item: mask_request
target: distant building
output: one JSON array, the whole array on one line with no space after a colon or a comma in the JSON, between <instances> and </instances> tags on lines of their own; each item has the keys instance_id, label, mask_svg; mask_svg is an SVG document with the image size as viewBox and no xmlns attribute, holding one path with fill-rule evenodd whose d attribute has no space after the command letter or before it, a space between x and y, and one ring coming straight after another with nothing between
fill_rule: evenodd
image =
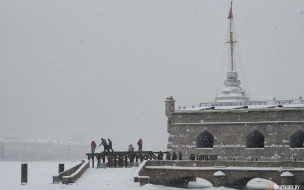
<instances>
[{"instance_id":1,"label":"distant building","mask_svg":"<svg viewBox=\"0 0 304 190\"><path fill-rule=\"evenodd\" d=\"M3 139L0 139L0 160L8 160L31 161L50 161L52 160L69 161L85 159L85 154L89 149L89 145L86 145L80 142L70 141L45 140L33 139L27 139L19 138L7 137Z\"/></svg>"}]
</instances>

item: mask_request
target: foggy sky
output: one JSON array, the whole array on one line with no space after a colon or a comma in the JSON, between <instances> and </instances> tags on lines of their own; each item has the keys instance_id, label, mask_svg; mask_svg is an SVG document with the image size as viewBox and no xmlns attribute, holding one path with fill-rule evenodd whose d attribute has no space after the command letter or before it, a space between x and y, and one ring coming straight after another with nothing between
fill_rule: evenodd
<instances>
[{"instance_id":1,"label":"foggy sky","mask_svg":"<svg viewBox=\"0 0 304 190\"><path fill-rule=\"evenodd\" d=\"M166 149L168 135L166 125L167 118L164 114L164 99L171 94L176 101L176 106L190 106L214 100L228 23L227 18L230 6L230 0L116 0L85 0L42 0L2 0L0 4L0 137L11 136L67 140L77 133L84 133L88 142L94 140L100 143L100 138L111 138L116 150L127 149L129 143L135 145L139 138L143 139L143 149ZM234 20L247 81L252 100L264 100L269 96L274 96L278 99L290 99L294 95L304 95L302 84L304 80L304 0L234 0L233 8Z\"/></svg>"}]
</instances>

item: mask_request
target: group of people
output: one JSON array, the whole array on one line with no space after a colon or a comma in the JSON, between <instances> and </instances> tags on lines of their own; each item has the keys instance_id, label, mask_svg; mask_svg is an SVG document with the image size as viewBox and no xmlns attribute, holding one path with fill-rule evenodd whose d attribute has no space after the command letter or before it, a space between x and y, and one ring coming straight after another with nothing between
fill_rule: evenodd
<instances>
[{"instance_id":1,"label":"group of people","mask_svg":"<svg viewBox=\"0 0 304 190\"><path fill-rule=\"evenodd\" d=\"M112 147L112 142L108 137L108 144L107 141L105 139L101 138L101 142L99 146L103 145L104 147L104 152L110 152L110 149L113 153L114 151ZM140 138L137 143L138 147L138 152L142 151L142 147L143 143L142 139ZM95 141L92 141L91 144L91 150L93 155L95 151L96 150L96 146L97 146ZM157 159L159 160L163 160L163 157L164 155L161 150L158 154ZM131 143L128 148L128 152L134 152L134 148L135 149ZM166 160L171 160L171 155L168 151L166 155ZM172 160L177 160L177 155L174 151L172 155ZM190 156L190 160L195 160L196 155L192 153ZM179 160L182 160L182 153L183 152L179 151Z\"/></svg>"},{"instance_id":2,"label":"group of people","mask_svg":"<svg viewBox=\"0 0 304 190\"><path fill-rule=\"evenodd\" d=\"M104 152L110 152L110 149L113 153L114 151L112 147L112 142L108 137L108 144L107 141L105 139L101 138L101 142L99 146L103 145L104 147ZM95 141L92 141L91 144L91 149L93 155L94 153L97 145Z\"/></svg>"},{"instance_id":3,"label":"group of people","mask_svg":"<svg viewBox=\"0 0 304 190\"><path fill-rule=\"evenodd\" d=\"M158 154L157 159L159 160L163 160L163 154L161 150ZM173 152L172 156L172 160L177 160L177 156L176 152ZM166 160L171 160L171 155L168 151L166 155ZM195 160L196 157L195 154L191 153L190 158L190 160ZM180 161L181 159L182 161L182 153L180 150L178 156Z\"/></svg>"},{"instance_id":4,"label":"group of people","mask_svg":"<svg viewBox=\"0 0 304 190\"><path fill-rule=\"evenodd\" d=\"M107 141L105 139L101 138L101 142L99 146L103 145L104 147L104 152L110 152L110 149L113 153L114 151L112 147L112 142L108 137L108 144ZM96 147L97 145L95 141L92 141L91 144L91 150L92 154L94 154L96 149ZM142 151L142 147L143 143L142 139L140 138L137 143L138 147L138 150L139 152ZM130 144L128 150L128 152L134 152L134 148L135 149L132 144Z\"/></svg>"},{"instance_id":5,"label":"group of people","mask_svg":"<svg viewBox=\"0 0 304 190\"><path fill-rule=\"evenodd\" d=\"M140 138L137 143L138 147L138 152L142 151L142 147L143 143L142 139ZM131 143L128 148L128 152L134 152L134 148L135 149Z\"/></svg>"},{"instance_id":6,"label":"group of people","mask_svg":"<svg viewBox=\"0 0 304 190\"><path fill-rule=\"evenodd\" d=\"M157 160L163 160L164 153L163 155L162 151L161 151L158 153ZM171 155L168 151L166 154L166 160L171 160ZM177 156L176 152L173 152L172 156L172 160L177 160ZM182 160L182 153L183 152L179 151L179 160Z\"/></svg>"}]
</instances>

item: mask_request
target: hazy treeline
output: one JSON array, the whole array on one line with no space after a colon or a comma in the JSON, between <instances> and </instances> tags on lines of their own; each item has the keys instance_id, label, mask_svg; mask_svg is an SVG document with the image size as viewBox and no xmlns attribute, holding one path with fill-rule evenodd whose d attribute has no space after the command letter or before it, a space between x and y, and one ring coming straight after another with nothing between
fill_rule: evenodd
<instances>
[{"instance_id":1,"label":"hazy treeline","mask_svg":"<svg viewBox=\"0 0 304 190\"><path fill-rule=\"evenodd\" d=\"M44 140L38 139L33 139L11 138L5 138L0 140L0 160L7 160L30 161L42 161L63 160L70 161L83 159L87 157L85 155L90 149L83 142L71 141Z\"/></svg>"}]
</instances>

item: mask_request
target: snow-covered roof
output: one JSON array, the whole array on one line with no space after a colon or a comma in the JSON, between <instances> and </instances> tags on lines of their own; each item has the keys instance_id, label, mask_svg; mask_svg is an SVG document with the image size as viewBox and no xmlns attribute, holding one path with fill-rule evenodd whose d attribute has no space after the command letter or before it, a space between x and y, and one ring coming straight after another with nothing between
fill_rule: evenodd
<instances>
[{"instance_id":1,"label":"snow-covered roof","mask_svg":"<svg viewBox=\"0 0 304 190\"><path fill-rule=\"evenodd\" d=\"M232 109L236 109L245 108L245 106L216 106L218 107L214 107L214 109L219 110L226 110L229 109L227 110Z\"/></svg>"},{"instance_id":2,"label":"snow-covered roof","mask_svg":"<svg viewBox=\"0 0 304 190\"><path fill-rule=\"evenodd\" d=\"M286 104L282 105L284 108L303 108L304 106L304 104Z\"/></svg>"},{"instance_id":3,"label":"snow-covered roof","mask_svg":"<svg viewBox=\"0 0 304 190\"><path fill-rule=\"evenodd\" d=\"M267 105L242 105L224 106L208 106L198 107L180 108L180 107L176 110L177 112L190 111L210 110L233 110L240 109L245 110L264 109L268 109L268 108L273 109L277 109L296 108L304 108L304 103L300 104L292 104L274 105L275 104Z\"/></svg>"},{"instance_id":4,"label":"snow-covered roof","mask_svg":"<svg viewBox=\"0 0 304 190\"><path fill-rule=\"evenodd\" d=\"M276 105L248 105L248 109L255 109L270 108L274 108L278 106Z\"/></svg>"},{"instance_id":5,"label":"snow-covered roof","mask_svg":"<svg viewBox=\"0 0 304 190\"><path fill-rule=\"evenodd\" d=\"M195 110L206 110L214 108L212 107L188 107L190 108L180 109L183 110L192 110L190 111Z\"/></svg>"}]
</instances>

